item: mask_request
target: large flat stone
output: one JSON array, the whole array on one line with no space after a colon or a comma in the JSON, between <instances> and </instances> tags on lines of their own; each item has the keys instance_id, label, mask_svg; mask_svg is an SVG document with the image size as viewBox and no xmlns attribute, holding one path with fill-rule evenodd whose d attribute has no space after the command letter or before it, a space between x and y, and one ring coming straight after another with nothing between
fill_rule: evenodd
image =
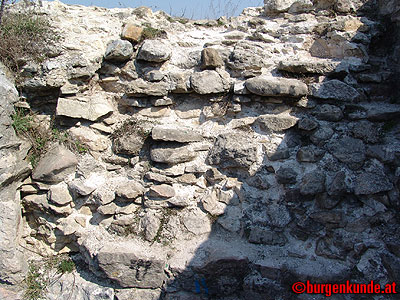
<instances>
[{"instance_id":1,"label":"large flat stone","mask_svg":"<svg viewBox=\"0 0 400 300\"><path fill-rule=\"evenodd\" d=\"M126 87L125 91L128 96L167 96L169 91L170 87L168 83L163 81L157 82L152 82L144 81L144 80L140 78L129 82Z\"/></svg>"},{"instance_id":2,"label":"large flat stone","mask_svg":"<svg viewBox=\"0 0 400 300\"><path fill-rule=\"evenodd\" d=\"M328 60L316 59L302 60L285 60L280 62L278 66L279 70L288 72L292 73L307 74L307 73L314 74L325 74L333 72L339 64L339 62Z\"/></svg>"},{"instance_id":3,"label":"large flat stone","mask_svg":"<svg viewBox=\"0 0 400 300\"><path fill-rule=\"evenodd\" d=\"M307 85L299 80L264 76L259 76L247 80L245 84L247 89L252 93L257 95L264 96L281 96L296 97L300 97L304 96L308 94L308 89Z\"/></svg>"},{"instance_id":4,"label":"large flat stone","mask_svg":"<svg viewBox=\"0 0 400 300\"><path fill-rule=\"evenodd\" d=\"M196 157L196 153L192 149L187 146L182 146L178 144L174 143L164 143L155 146L150 150L151 159L156 162L171 164L176 164L191 161Z\"/></svg>"},{"instance_id":5,"label":"large flat stone","mask_svg":"<svg viewBox=\"0 0 400 300\"><path fill-rule=\"evenodd\" d=\"M123 287L148 288L152 288L152 289L161 287L165 278L164 268L165 266L165 260L151 253L151 250L139 246L134 244L117 244L111 243L106 245L98 252L97 259L99 267L106 274L108 278L114 281Z\"/></svg>"},{"instance_id":6,"label":"large flat stone","mask_svg":"<svg viewBox=\"0 0 400 300\"><path fill-rule=\"evenodd\" d=\"M95 121L101 117L106 115L113 111L113 107L110 102L106 93L97 93L92 95L75 97L67 98L59 98L57 104L56 115L61 116L65 116L73 118L80 118L92 121Z\"/></svg>"},{"instance_id":7,"label":"large flat stone","mask_svg":"<svg viewBox=\"0 0 400 300\"><path fill-rule=\"evenodd\" d=\"M203 140L201 134L192 128L184 126L162 125L158 125L153 128L152 133L152 138L155 140L170 141L174 141L182 143L194 142Z\"/></svg>"}]
</instances>

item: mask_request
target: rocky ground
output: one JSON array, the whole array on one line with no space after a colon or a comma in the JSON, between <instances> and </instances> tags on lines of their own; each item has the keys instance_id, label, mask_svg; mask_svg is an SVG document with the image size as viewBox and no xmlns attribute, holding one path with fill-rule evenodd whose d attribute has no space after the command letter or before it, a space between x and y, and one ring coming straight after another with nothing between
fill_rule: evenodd
<instances>
[{"instance_id":1,"label":"rocky ground","mask_svg":"<svg viewBox=\"0 0 400 300\"><path fill-rule=\"evenodd\" d=\"M26 61L21 70L24 80L18 83L18 92L4 73L0 78L1 97L0 174L0 282L5 284L0 293L5 299L17 299L10 285L18 285L26 275L28 257L70 253L77 265L77 271L63 276L47 290L48 299L320 299L318 295L295 295L290 288L296 281L329 282L389 283L399 281L400 259L398 229L400 158L400 103L395 93L399 68L398 9L396 2L355 1L265 0L265 8L247 8L239 17L195 21L177 18L145 8L113 9L65 5L58 1L44 2L36 11L48 17L62 38L49 59L40 64ZM55 126L78 144L78 152L56 141L33 168L25 161L30 145L16 136L11 125L14 106L34 110L36 121L49 130ZM337 295L332 299L365 299L354 295ZM377 295L367 299L396 299Z\"/></svg>"}]
</instances>

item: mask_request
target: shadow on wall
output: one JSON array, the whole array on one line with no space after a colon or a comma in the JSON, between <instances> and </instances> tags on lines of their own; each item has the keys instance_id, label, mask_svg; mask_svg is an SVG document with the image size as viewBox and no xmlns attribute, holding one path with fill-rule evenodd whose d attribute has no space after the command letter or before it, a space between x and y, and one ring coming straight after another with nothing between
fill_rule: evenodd
<instances>
[{"instance_id":1,"label":"shadow on wall","mask_svg":"<svg viewBox=\"0 0 400 300\"><path fill-rule=\"evenodd\" d=\"M372 111L392 94L389 78L390 71L380 64L387 52L378 57L373 47L369 58L367 28L377 26L366 19L359 23L342 21L335 24L344 28L334 28L328 17L327 22L321 25L320 36L311 47L312 56L336 59L335 68L309 71L301 70L302 62L290 67L281 63L277 75L289 77L297 77L310 83L311 95L305 100L282 97L284 104L252 102L243 104L243 116L257 111L256 122L241 126L231 132L218 136L208 156L208 163L215 167L205 174L211 191L203 197L199 208L212 216L212 226L207 240L199 246L184 270L171 266L162 299L321 299L293 294L291 288L294 282L307 280L323 283L343 282L347 280L363 283L369 282L372 273L379 282L398 279L396 274L390 274L385 279L379 270L369 270L363 254L368 252L371 247L366 241L383 230L373 223L378 217L367 212L371 204L371 193L378 204L387 198L386 192L394 187L388 182L385 187L376 189L353 184L382 185L365 178L371 169L379 169L384 174L388 167L365 155L365 143L377 143L370 140L381 124L361 120L383 121ZM375 1L369 1L359 11L360 15L376 10ZM358 29L349 43L347 37L340 36L341 31L352 30L346 26ZM262 142L264 157L260 160L260 151L255 141ZM374 35L372 45L377 45L384 36ZM283 117L282 113L289 105L292 113ZM361 297L344 296L336 299L365 299ZM397 204L387 203L392 211ZM327 73L321 83L318 78ZM229 124L234 118L224 120ZM273 144L280 139L280 145Z\"/></svg>"}]
</instances>

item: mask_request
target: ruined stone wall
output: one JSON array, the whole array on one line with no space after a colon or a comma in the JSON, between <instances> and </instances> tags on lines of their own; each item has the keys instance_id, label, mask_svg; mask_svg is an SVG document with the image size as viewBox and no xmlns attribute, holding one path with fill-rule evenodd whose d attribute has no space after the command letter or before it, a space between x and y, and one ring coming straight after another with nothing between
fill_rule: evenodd
<instances>
[{"instance_id":1,"label":"ruined stone wall","mask_svg":"<svg viewBox=\"0 0 400 300\"><path fill-rule=\"evenodd\" d=\"M334 282L389 283L397 280L400 266L398 230L400 145L398 120L400 109L393 87L395 50L380 51L377 41L388 28L377 8L387 6L371 1L333 1L265 0L265 8L248 8L238 17L196 21L176 18L146 8L108 9L65 5L59 2L44 2L38 11L48 16L63 38L51 58L39 65L27 61L21 71L25 76L19 87L22 99L17 105L31 108L43 126L55 126L79 144L78 153L56 142L41 159L29 178L18 186L23 208L24 228L22 243L31 250L45 254L71 252L79 263L77 284L71 291L77 300L84 291L95 291L104 299L202 299L313 299L293 294L290 287L295 281ZM49 298L70 293L71 277L52 287Z\"/></svg>"}]
</instances>

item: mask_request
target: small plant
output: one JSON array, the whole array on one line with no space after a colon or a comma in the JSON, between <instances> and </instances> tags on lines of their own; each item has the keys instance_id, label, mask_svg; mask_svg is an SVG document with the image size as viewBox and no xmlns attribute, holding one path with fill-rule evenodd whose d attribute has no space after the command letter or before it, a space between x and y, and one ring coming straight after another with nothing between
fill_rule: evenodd
<instances>
[{"instance_id":1,"label":"small plant","mask_svg":"<svg viewBox=\"0 0 400 300\"><path fill-rule=\"evenodd\" d=\"M49 49L55 46L57 41L60 39L59 35L54 31L45 17L39 16L31 9L23 12L23 13L5 10L0 27L0 60L9 68L18 74L21 64L27 61L41 62L48 57Z\"/></svg>"},{"instance_id":2,"label":"small plant","mask_svg":"<svg viewBox=\"0 0 400 300\"><path fill-rule=\"evenodd\" d=\"M162 30L157 29L152 27L148 24L145 24L145 26L142 32L141 37L141 41L147 40L150 39L162 38L166 37L166 32Z\"/></svg>"},{"instance_id":3,"label":"small plant","mask_svg":"<svg viewBox=\"0 0 400 300\"><path fill-rule=\"evenodd\" d=\"M51 256L44 259L40 261L34 261L30 262L28 272L26 277L24 281L25 288L23 298L25 300L37 300L46 299L47 289L60 279L64 274L73 272L75 270L75 266L74 262L70 258L65 255L59 255L57 256Z\"/></svg>"},{"instance_id":4,"label":"small plant","mask_svg":"<svg viewBox=\"0 0 400 300\"><path fill-rule=\"evenodd\" d=\"M13 121L12 125L14 129L18 135L22 135L29 131L32 127L32 119L31 117L26 115L22 109L17 109L13 115L11 116Z\"/></svg>"},{"instance_id":5,"label":"small plant","mask_svg":"<svg viewBox=\"0 0 400 300\"><path fill-rule=\"evenodd\" d=\"M70 259L63 259L58 265L58 272L62 274L69 273L73 272L75 269L75 263Z\"/></svg>"},{"instance_id":6,"label":"small plant","mask_svg":"<svg viewBox=\"0 0 400 300\"><path fill-rule=\"evenodd\" d=\"M44 299L45 293L47 287L47 283L40 271L38 266L34 264L30 264L27 276L25 280L25 286L26 284L24 295L24 299L29 300L35 300Z\"/></svg>"},{"instance_id":7,"label":"small plant","mask_svg":"<svg viewBox=\"0 0 400 300\"><path fill-rule=\"evenodd\" d=\"M37 165L41 156L46 152L50 143L55 142L63 144L72 151L80 154L85 153L89 150L81 141L73 139L66 131L62 131L53 127L54 120L51 121L52 125L48 128L34 123L34 114L20 109L17 109L13 115L11 116L13 121L12 125L18 136L29 140L32 146L28 154L28 159L34 169Z\"/></svg>"},{"instance_id":8,"label":"small plant","mask_svg":"<svg viewBox=\"0 0 400 300\"><path fill-rule=\"evenodd\" d=\"M88 150L88 149L81 141L77 140L78 141L75 141L74 145L74 149L72 149L79 153L82 154L86 153Z\"/></svg>"}]
</instances>

